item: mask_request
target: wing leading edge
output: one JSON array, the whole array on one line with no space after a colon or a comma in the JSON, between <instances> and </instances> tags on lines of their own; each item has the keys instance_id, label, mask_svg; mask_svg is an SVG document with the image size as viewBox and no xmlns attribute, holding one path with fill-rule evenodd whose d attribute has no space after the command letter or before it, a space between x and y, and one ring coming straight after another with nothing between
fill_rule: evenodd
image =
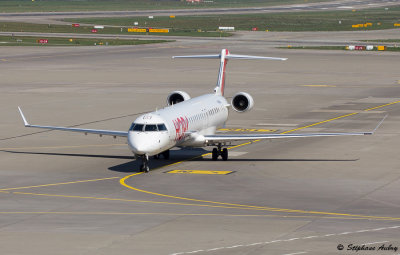
<instances>
[{"instance_id":1,"label":"wing leading edge","mask_svg":"<svg viewBox=\"0 0 400 255\"><path fill-rule=\"evenodd\" d=\"M66 127L48 126L34 125L30 125L27 121L20 107L18 107L21 117L23 120L25 127L42 128L42 129L55 130L66 131L75 132L79 132L87 134L89 133L92 134L107 135L116 137L117 136L122 137L126 137L128 136L128 132L124 131L102 130L94 129L88 129L72 128Z\"/></svg>"},{"instance_id":2,"label":"wing leading edge","mask_svg":"<svg viewBox=\"0 0 400 255\"><path fill-rule=\"evenodd\" d=\"M246 134L242 135L208 135L204 136L207 142L210 143L227 142L231 141L250 140L266 139L289 138L314 137L323 137L334 136L357 135L371 135L374 133L372 132L363 132L361 133L315 133L293 134L266 134L250 135Z\"/></svg>"},{"instance_id":3,"label":"wing leading edge","mask_svg":"<svg viewBox=\"0 0 400 255\"><path fill-rule=\"evenodd\" d=\"M251 134L237 135L208 135L204 136L207 144L211 144L227 142L233 141L250 140L266 139L289 138L315 137L345 136L366 135L371 135L375 133L375 132L381 125L388 115L386 115L377 125L373 131L367 132L340 133L318 133L288 134L259 134L255 135Z\"/></svg>"}]
</instances>

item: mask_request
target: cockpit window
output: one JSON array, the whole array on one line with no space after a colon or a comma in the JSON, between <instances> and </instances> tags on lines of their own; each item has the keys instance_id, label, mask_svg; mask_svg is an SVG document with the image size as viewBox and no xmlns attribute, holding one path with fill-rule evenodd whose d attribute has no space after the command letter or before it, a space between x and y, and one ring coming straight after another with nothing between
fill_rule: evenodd
<instances>
[{"instance_id":1,"label":"cockpit window","mask_svg":"<svg viewBox=\"0 0 400 255\"><path fill-rule=\"evenodd\" d=\"M131 131L144 132L142 131L146 132L163 131L167 131L165 124L142 124L132 123L132 124L129 130Z\"/></svg>"},{"instance_id":2,"label":"cockpit window","mask_svg":"<svg viewBox=\"0 0 400 255\"><path fill-rule=\"evenodd\" d=\"M167 131L167 129L165 125L166 124L157 124L158 130L161 131Z\"/></svg>"},{"instance_id":3,"label":"cockpit window","mask_svg":"<svg viewBox=\"0 0 400 255\"><path fill-rule=\"evenodd\" d=\"M131 128L132 131L136 131L140 132L144 130L143 129L144 125L142 124L133 124Z\"/></svg>"},{"instance_id":4,"label":"cockpit window","mask_svg":"<svg viewBox=\"0 0 400 255\"><path fill-rule=\"evenodd\" d=\"M158 131L157 126L158 125L148 124L145 126L145 131Z\"/></svg>"}]
</instances>

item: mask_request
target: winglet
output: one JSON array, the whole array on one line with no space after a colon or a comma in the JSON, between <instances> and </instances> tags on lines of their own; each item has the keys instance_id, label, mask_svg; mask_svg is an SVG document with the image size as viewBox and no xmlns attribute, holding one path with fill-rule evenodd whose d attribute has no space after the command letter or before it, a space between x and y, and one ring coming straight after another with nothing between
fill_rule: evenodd
<instances>
[{"instance_id":1,"label":"winglet","mask_svg":"<svg viewBox=\"0 0 400 255\"><path fill-rule=\"evenodd\" d=\"M30 126L30 125L27 121L20 107L18 105L18 109L23 120L25 127Z\"/></svg>"},{"instance_id":2,"label":"winglet","mask_svg":"<svg viewBox=\"0 0 400 255\"><path fill-rule=\"evenodd\" d=\"M363 133L366 135L371 135L375 133L377 129L381 126L384 121L388 116L388 114L386 114L383 119L379 122L373 131L371 132Z\"/></svg>"}]
</instances>

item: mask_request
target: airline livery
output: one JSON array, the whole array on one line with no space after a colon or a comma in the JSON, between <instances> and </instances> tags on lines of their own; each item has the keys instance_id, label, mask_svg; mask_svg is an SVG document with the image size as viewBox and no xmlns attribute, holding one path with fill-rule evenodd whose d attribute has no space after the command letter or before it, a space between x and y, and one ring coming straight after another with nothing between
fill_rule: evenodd
<instances>
[{"instance_id":1,"label":"airline livery","mask_svg":"<svg viewBox=\"0 0 400 255\"><path fill-rule=\"evenodd\" d=\"M116 137L126 137L129 148L136 158L141 158L142 162L139 170L149 172L149 157L158 158L162 155L165 159L169 159L169 150L174 147L197 147L214 146L211 159L216 160L220 157L224 160L228 160L228 150L224 147L236 141L242 140L288 138L330 136L355 135L368 135L374 132L350 133L321 133L287 134L243 134L239 135L225 134L216 134L216 130L224 125L227 120L229 107L238 112L247 112L254 106L254 100L248 93L240 92L234 95L230 103L224 98L225 80L225 68L229 59L255 59L278 60L287 60L283 58L264 57L232 54L224 48L219 55L210 55L177 56L172 58L205 58L220 59L220 65L217 84L213 93L192 98L184 91L174 91L167 96L167 107L159 110L141 115L134 121L128 131L120 131L89 129L34 125L30 125L19 107L19 111L26 127L30 127L56 130L78 132L103 135L108 135Z\"/></svg>"}]
</instances>

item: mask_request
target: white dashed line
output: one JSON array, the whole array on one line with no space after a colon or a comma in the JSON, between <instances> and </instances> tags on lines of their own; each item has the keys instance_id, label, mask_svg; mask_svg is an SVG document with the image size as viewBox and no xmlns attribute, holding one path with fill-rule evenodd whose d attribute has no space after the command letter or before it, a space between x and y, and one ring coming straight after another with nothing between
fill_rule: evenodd
<instances>
[{"instance_id":1,"label":"white dashed line","mask_svg":"<svg viewBox=\"0 0 400 255\"><path fill-rule=\"evenodd\" d=\"M250 244L242 244L233 246L225 247L214 248L205 250L199 250L187 252L183 252L170 254L171 255L176 255L191 254L201 252L208 252L225 249L232 249L240 247L246 247L259 245L263 245L281 242L288 242L298 240L305 240L315 238L320 238L333 236L344 235L360 233L377 231L400 228L400 224L399 226L383 227L384 228L368 229L355 231L351 232L335 233L318 236L310 236L294 238L281 240L275 240L263 242L254 243ZM284 254L285 255L294 255L308 253L306 252L296 252L298 253ZM379 243L385 243L389 241L380 241L382 242L369 243L363 245L369 245Z\"/></svg>"},{"instance_id":2,"label":"white dashed line","mask_svg":"<svg viewBox=\"0 0 400 255\"><path fill-rule=\"evenodd\" d=\"M246 245L247 246L253 246L262 244L260 241L259 243L255 243Z\"/></svg>"},{"instance_id":3,"label":"white dashed line","mask_svg":"<svg viewBox=\"0 0 400 255\"><path fill-rule=\"evenodd\" d=\"M222 249L224 249L224 247L218 247L220 248L215 248L207 250L208 251L214 251Z\"/></svg>"},{"instance_id":4,"label":"white dashed line","mask_svg":"<svg viewBox=\"0 0 400 255\"><path fill-rule=\"evenodd\" d=\"M307 253L308 252L295 252L297 253L283 254L284 255L295 255Z\"/></svg>"},{"instance_id":5,"label":"white dashed line","mask_svg":"<svg viewBox=\"0 0 400 255\"><path fill-rule=\"evenodd\" d=\"M302 238L303 239L309 239L319 237L317 236L310 236Z\"/></svg>"},{"instance_id":6,"label":"white dashed line","mask_svg":"<svg viewBox=\"0 0 400 255\"><path fill-rule=\"evenodd\" d=\"M226 247L226 249L230 249L239 247L243 247L245 245L238 245L234 246Z\"/></svg>"},{"instance_id":7,"label":"white dashed line","mask_svg":"<svg viewBox=\"0 0 400 255\"><path fill-rule=\"evenodd\" d=\"M362 245L371 245L375 244L386 243L390 241L379 241L381 242L376 242L361 244Z\"/></svg>"},{"instance_id":8,"label":"white dashed line","mask_svg":"<svg viewBox=\"0 0 400 255\"><path fill-rule=\"evenodd\" d=\"M387 228L378 228L373 230L374 231L379 231Z\"/></svg>"},{"instance_id":9,"label":"white dashed line","mask_svg":"<svg viewBox=\"0 0 400 255\"><path fill-rule=\"evenodd\" d=\"M185 253L190 254L201 252L205 251L203 250L195 250L197 251L187 252Z\"/></svg>"}]
</instances>

